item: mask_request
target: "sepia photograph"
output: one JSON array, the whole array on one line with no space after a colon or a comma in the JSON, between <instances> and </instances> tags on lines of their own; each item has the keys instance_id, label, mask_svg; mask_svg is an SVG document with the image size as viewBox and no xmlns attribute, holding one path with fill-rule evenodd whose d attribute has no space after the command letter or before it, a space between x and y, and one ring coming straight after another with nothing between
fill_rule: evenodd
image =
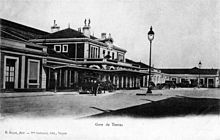
<instances>
[{"instance_id":1,"label":"sepia photograph","mask_svg":"<svg viewBox=\"0 0 220 140\"><path fill-rule=\"evenodd\" d=\"M16 139L29 140L47 139L112 140L154 139L159 140L208 140L220 140L220 11L220 0L86 0L0 0L0 140L12 140Z\"/></svg>"}]
</instances>

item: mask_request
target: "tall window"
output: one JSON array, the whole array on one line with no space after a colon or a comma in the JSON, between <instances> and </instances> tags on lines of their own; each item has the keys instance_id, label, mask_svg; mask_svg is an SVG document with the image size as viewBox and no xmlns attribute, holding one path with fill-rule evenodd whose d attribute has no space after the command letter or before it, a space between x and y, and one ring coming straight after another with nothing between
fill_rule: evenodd
<instances>
[{"instance_id":1,"label":"tall window","mask_svg":"<svg viewBox=\"0 0 220 140\"><path fill-rule=\"evenodd\" d=\"M114 52L112 52L112 58L114 61Z\"/></svg>"},{"instance_id":2,"label":"tall window","mask_svg":"<svg viewBox=\"0 0 220 140\"><path fill-rule=\"evenodd\" d=\"M31 85L35 85L39 83L39 76L40 68L39 70L40 66L40 61L38 60L29 60L28 63L28 69L29 67L28 74L28 83Z\"/></svg>"},{"instance_id":3,"label":"tall window","mask_svg":"<svg viewBox=\"0 0 220 140\"><path fill-rule=\"evenodd\" d=\"M97 47L90 45L90 50L89 48L90 52L90 58L99 58L99 53L98 49L99 51L98 47Z\"/></svg>"}]
</instances>

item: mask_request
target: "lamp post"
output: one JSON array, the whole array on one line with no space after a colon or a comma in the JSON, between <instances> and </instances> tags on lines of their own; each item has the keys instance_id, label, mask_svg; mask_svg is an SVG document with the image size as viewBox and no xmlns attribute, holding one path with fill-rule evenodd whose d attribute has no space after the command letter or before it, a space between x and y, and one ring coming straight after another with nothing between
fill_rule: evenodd
<instances>
[{"instance_id":1,"label":"lamp post","mask_svg":"<svg viewBox=\"0 0 220 140\"><path fill-rule=\"evenodd\" d=\"M149 73L148 84L148 88L147 93L149 93L147 94L152 93L150 86L151 76L151 51L152 41L154 38L154 33L152 29L152 25L150 28L150 31L148 33L148 39L150 42L150 49L149 62Z\"/></svg>"},{"instance_id":2,"label":"lamp post","mask_svg":"<svg viewBox=\"0 0 220 140\"><path fill-rule=\"evenodd\" d=\"M198 65L199 69L199 75L198 84L198 88L200 88L200 70L202 66L201 60Z\"/></svg>"},{"instance_id":3,"label":"lamp post","mask_svg":"<svg viewBox=\"0 0 220 140\"><path fill-rule=\"evenodd\" d=\"M54 85L54 93L58 92L57 91L57 74L58 74L55 68L54 71L54 80L55 78Z\"/></svg>"}]
</instances>

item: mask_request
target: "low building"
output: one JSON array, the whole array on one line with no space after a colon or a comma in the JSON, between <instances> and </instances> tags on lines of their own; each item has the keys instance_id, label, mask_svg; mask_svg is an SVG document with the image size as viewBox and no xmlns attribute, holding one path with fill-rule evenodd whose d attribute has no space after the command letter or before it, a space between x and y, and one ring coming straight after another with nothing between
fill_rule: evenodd
<instances>
[{"instance_id":1,"label":"low building","mask_svg":"<svg viewBox=\"0 0 220 140\"><path fill-rule=\"evenodd\" d=\"M220 76L220 70L218 69L200 69L196 67L195 67L191 69L161 69L161 72L167 74L167 80L171 80L176 82L177 84L182 83L187 83L192 87L196 87L196 86L212 88L215 87L220 87L220 82L219 84Z\"/></svg>"},{"instance_id":2,"label":"low building","mask_svg":"<svg viewBox=\"0 0 220 140\"><path fill-rule=\"evenodd\" d=\"M31 38L35 38L42 35L47 34L47 32L42 31L29 27L18 24L4 19L0 19L0 49L0 91L11 91L18 90L31 89L46 90L46 75L43 67L42 66L47 55L47 48L44 46L35 44L27 40Z\"/></svg>"}]
</instances>

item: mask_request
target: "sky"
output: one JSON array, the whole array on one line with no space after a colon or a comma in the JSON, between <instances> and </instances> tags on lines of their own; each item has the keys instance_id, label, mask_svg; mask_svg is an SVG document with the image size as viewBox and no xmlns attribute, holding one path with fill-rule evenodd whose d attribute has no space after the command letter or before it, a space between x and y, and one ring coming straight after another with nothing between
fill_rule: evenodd
<instances>
[{"instance_id":1,"label":"sky","mask_svg":"<svg viewBox=\"0 0 220 140\"><path fill-rule=\"evenodd\" d=\"M126 57L135 61L140 61L149 64L149 41L147 36L150 26L152 26L155 33L155 37L152 43L152 63L155 68L188 68L197 67L200 60L202 63L202 68L220 68L220 1L218 0L0 0L0 18L6 19L39 29L46 31L51 32L50 28L53 24L53 19L63 29L70 27L76 29L83 27L85 18L91 20L91 33L97 37L101 37L101 33L110 33L116 45L127 50Z\"/></svg>"}]
</instances>

